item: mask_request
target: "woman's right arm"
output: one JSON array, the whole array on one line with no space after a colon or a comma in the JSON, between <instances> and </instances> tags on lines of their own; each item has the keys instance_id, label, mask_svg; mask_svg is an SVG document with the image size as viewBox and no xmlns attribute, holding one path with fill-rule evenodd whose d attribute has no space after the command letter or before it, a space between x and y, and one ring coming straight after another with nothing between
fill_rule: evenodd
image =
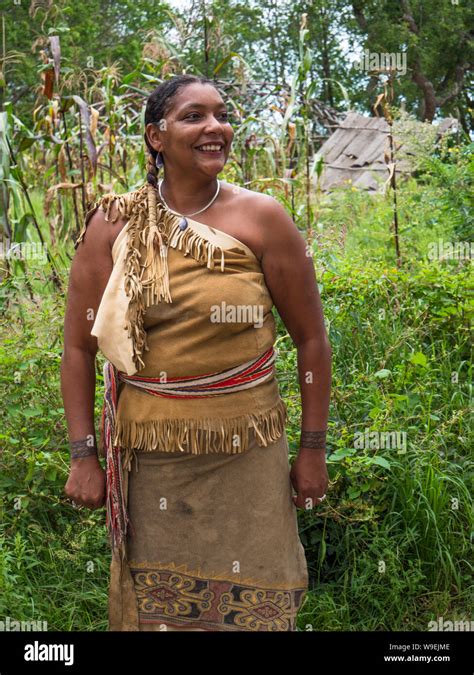
<instances>
[{"instance_id":1,"label":"woman's right arm","mask_svg":"<svg viewBox=\"0 0 474 675\"><path fill-rule=\"evenodd\" d=\"M97 338L90 334L101 299L113 268L111 248L117 226L105 220L105 213L99 208L90 219L84 238L78 245L71 265L64 325L64 342L61 363L61 389L70 442L96 440L94 418L95 384L95 360L98 349ZM77 504L93 509L99 508L105 504L105 473L96 454L70 460L70 473L64 492Z\"/></svg>"}]
</instances>

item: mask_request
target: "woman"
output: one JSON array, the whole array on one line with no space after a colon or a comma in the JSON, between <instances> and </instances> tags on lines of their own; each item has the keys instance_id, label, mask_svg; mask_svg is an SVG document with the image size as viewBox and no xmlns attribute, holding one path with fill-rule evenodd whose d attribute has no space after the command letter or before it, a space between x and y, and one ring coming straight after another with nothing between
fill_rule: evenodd
<instances>
[{"instance_id":1,"label":"woman","mask_svg":"<svg viewBox=\"0 0 474 675\"><path fill-rule=\"evenodd\" d=\"M71 269L66 315L61 380L71 448L71 470L64 492L77 504L93 509L106 505L112 557L109 597L109 630L195 630L296 631L296 615L308 588L307 564L298 534L296 508L314 508L324 499L328 481L324 455L330 391L331 355L312 260L293 221L274 198L217 180L230 152L233 134L223 99L211 80L183 75L164 82L148 98L145 116L145 140L149 153L147 180L142 187L124 195L105 195L87 214ZM289 473L286 425L287 416L275 376L275 322L271 309L274 303L297 347L302 406L300 449ZM95 359L98 349L107 357L104 371L106 387L101 439L108 470L100 468L94 428Z\"/></svg>"}]
</instances>

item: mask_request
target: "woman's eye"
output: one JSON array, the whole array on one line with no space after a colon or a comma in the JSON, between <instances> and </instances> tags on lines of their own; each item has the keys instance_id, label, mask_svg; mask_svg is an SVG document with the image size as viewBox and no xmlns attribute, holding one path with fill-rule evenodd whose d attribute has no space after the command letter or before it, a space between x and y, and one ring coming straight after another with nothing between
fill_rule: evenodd
<instances>
[{"instance_id":1,"label":"woman's eye","mask_svg":"<svg viewBox=\"0 0 474 675\"><path fill-rule=\"evenodd\" d=\"M194 120L200 117L201 116L197 113L192 113L185 117L186 120ZM221 114L220 112L220 117L224 117L225 120L228 120L228 113L226 112L222 112Z\"/></svg>"}]
</instances>

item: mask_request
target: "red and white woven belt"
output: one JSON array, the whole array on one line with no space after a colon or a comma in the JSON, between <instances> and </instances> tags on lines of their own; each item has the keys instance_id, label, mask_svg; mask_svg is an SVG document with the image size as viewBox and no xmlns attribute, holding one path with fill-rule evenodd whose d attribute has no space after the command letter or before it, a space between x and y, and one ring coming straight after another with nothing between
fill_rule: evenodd
<instances>
[{"instance_id":1,"label":"red and white woven belt","mask_svg":"<svg viewBox=\"0 0 474 675\"><path fill-rule=\"evenodd\" d=\"M121 447L114 446L118 383L122 381L136 386L153 395L169 398L195 398L219 396L253 387L273 377L273 371L276 354L272 346L260 356L239 366L217 372L196 376L177 378L168 378L165 383L160 379L135 375L128 376L108 361L104 364L104 378L105 388L101 427L102 439L106 456L106 526L110 536L112 548L121 548L123 553L128 524L132 527L125 505L123 485L123 470L121 458Z\"/></svg>"}]
</instances>

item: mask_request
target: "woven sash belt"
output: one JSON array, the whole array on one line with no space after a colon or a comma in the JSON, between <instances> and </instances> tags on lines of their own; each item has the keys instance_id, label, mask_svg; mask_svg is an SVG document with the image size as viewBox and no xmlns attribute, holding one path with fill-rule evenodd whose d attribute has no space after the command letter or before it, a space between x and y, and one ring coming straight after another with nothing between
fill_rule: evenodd
<instances>
[{"instance_id":1,"label":"woven sash belt","mask_svg":"<svg viewBox=\"0 0 474 675\"><path fill-rule=\"evenodd\" d=\"M169 398L195 398L219 396L253 387L273 377L273 366L276 356L273 346L257 358L233 368L197 376L178 378L168 378L166 382L159 378L144 377L135 375L129 376L118 370L109 360L104 363L104 379L105 389L101 428L102 440L106 458L106 524L112 548L121 548L123 557L125 553L124 545L128 524L133 529L125 505L121 453L121 447L114 445L118 386L120 381L131 384L153 395Z\"/></svg>"}]
</instances>

